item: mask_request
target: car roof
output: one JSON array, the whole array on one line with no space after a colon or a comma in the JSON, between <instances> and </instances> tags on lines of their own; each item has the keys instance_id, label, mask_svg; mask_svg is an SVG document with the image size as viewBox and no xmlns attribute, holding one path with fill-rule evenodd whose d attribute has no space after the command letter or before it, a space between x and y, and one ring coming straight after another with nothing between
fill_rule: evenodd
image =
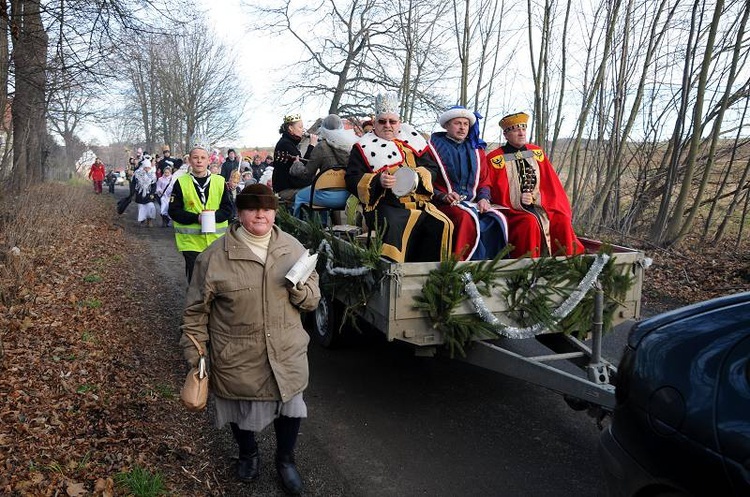
<instances>
[{"instance_id":1,"label":"car roof","mask_svg":"<svg viewBox=\"0 0 750 497\"><path fill-rule=\"evenodd\" d=\"M750 304L750 292L744 292L701 302L663 313L645 320L635 325L629 334L628 345L632 348L636 348L641 340L647 335L656 329L666 326L678 321L694 317L704 313L711 312L726 307L741 306Z\"/></svg>"}]
</instances>

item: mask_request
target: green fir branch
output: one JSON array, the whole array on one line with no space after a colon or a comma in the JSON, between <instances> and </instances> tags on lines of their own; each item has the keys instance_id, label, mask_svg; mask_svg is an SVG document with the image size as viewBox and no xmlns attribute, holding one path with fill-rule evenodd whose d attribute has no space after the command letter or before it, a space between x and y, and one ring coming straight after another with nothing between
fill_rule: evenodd
<instances>
[{"instance_id":1,"label":"green fir branch","mask_svg":"<svg viewBox=\"0 0 750 497\"><path fill-rule=\"evenodd\" d=\"M361 331L356 320L357 311L365 307L367 302L382 278L381 261L380 254L382 246L382 230L376 229L368 242L355 238L344 242L334 234L333 230L324 226L318 216L313 216L305 220L300 220L280 208L277 214L277 222L283 230L295 236L302 244L313 252L317 252L323 240L327 241L333 254L331 264L338 268L357 268L364 267L372 269L363 275L355 277L337 274L329 274L326 268L329 256L326 252L319 253L317 268L321 292L332 301L338 296L338 300L345 303L339 331L348 323L357 331Z\"/></svg>"},{"instance_id":2,"label":"green fir branch","mask_svg":"<svg viewBox=\"0 0 750 497\"><path fill-rule=\"evenodd\" d=\"M454 258L444 262L429 274L421 294L415 297L415 307L425 312L437 330L441 332L451 357L458 353L464 356L467 345L473 340L497 337L497 333L490 324L483 321L475 314L459 316L453 313L468 297L464 292L465 284L461 276L468 271L480 294L491 296L493 289L498 289L506 302L506 318L521 328L539 324L552 331L568 333L583 338L590 330L594 304L594 291L589 291L582 301L565 319L559 321L552 315L556 308L576 290L578 285L588 272L596 258L592 256L550 257L531 259L504 260L507 251L492 260L468 264L457 263ZM599 280L604 290L604 331L610 330L614 313L621 304L634 281L626 270L615 265L615 260L612 256L602 269ZM611 247L604 247L601 252L611 254Z\"/></svg>"}]
</instances>

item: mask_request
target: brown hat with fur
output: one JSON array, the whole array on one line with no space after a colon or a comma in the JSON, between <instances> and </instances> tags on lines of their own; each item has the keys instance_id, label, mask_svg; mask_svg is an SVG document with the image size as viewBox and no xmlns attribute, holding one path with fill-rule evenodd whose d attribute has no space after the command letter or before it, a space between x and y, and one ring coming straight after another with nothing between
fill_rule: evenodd
<instances>
[{"instance_id":1,"label":"brown hat with fur","mask_svg":"<svg viewBox=\"0 0 750 497\"><path fill-rule=\"evenodd\" d=\"M238 210L261 209L269 209L278 210L278 199L271 189L267 186L262 184L252 184L244 187L242 191L236 196L236 206Z\"/></svg>"}]
</instances>

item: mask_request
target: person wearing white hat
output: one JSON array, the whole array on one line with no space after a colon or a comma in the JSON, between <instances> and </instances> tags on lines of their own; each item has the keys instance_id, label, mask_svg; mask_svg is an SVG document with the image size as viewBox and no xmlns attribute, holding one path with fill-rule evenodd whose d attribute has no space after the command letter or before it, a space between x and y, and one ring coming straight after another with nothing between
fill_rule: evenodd
<instances>
[{"instance_id":1,"label":"person wearing white hat","mask_svg":"<svg viewBox=\"0 0 750 497\"><path fill-rule=\"evenodd\" d=\"M437 164L432 159L427 141L410 125L401 123L395 98L388 95L378 95L375 99L375 119L373 131L360 137L350 153L345 179L349 192L357 197L364 207L364 216L369 228L382 230L382 256L397 262L421 262L445 260L451 253L453 225L449 218L430 202L433 195L433 181L439 173Z\"/></svg>"},{"instance_id":2,"label":"person wearing white hat","mask_svg":"<svg viewBox=\"0 0 750 497\"><path fill-rule=\"evenodd\" d=\"M461 106L455 106L448 109L439 116L439 123L446 131L433 133L430 140L432 152L440 168L441 175L435 181L436 192L432 202L454 222L453 245L454 255L460 260L477 260L492 259L501 253L507 242L507 222L501 211L492 207L490 201L490 187L485 152L486 144L479 136L479 120L481 116Z\"/></svg>"},{"instance_id":3,"label":"person wearing white hat","mask_svg":"<svg viewBox=\"0 0 750 497\"><path fill-rule=\"evenodd\" d=\"M575 235L572 225L572 212L566 192L549 159L541 148L527 141L526 132L529 115L520 112L504 116L499 123L507 142L501 147L488 154L488 160L492 189L491 195L494 202L505 207L504 211L509 225L509 243L514 246L511 257L534 257L556 255L573 255L583 253L584 247Z\"/></svg>"},{"instance_id":4,"label":"person wearing white hat","mask_svg":"<svg viewBox=\"0 0 750 497\"><path fill-rule=\"evenodd\" d=\"M144 154L141 162L141 166L134 172L134 191L135 201L138 206L138 222L150 228L153 221L156 217L155 195L157 179L153 169L150 155Z\"/></svg>"}]
</instances>

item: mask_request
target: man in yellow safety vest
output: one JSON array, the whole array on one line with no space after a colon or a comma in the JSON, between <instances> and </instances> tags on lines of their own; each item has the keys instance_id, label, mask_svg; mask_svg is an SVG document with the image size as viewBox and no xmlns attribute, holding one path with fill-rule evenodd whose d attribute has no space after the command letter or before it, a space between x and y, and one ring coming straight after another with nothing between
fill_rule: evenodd
<instances>
[{"instance_id":1,"label":"man in yellow safety vest","mask_svg":"<svg viewBox=\"0 0 750 497\"><path fill-rule=\"evenodd\" d=\"M186 276L189 284L196 258L213 242L225 234L232 212L231 200L223 176L216 174L211 174L208 170L210 150L210 143L203 135L194 135L189 155L190 173L180 176L174 184L169 201L168 213L173 222L177 249L182 253L185 259Z\"/></svg>"}]
</instances>

